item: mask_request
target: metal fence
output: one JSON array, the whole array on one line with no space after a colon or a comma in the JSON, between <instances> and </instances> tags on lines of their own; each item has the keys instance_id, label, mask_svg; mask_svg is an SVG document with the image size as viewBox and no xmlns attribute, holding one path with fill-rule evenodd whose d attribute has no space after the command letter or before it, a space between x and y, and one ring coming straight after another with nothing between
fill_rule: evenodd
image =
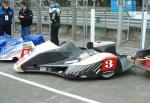
<instances>
[{"instance_id":1,"label":"metal fence","mask_svg":"<svg viewBox=\"0 0 150 103\"><path fill-rule=\"evenodd\" d=\"M96 10L96 35L96 39L97 41L108 40L115 41L116 43L117 35L118 17L118 13L111 12L110 9L111 8L105 8L97 7ZM140 47L141 35L141 31L142 19L140 18L136 18L136 15L138 15L142 16L142 12L140 11L138 11L133 13L129 13L127 12L123 13L123 37L122 44L124 44L128 46L129 47L134 44L135 44L134 47L138 48ZM30 6L30 7L32 10L34 15L33 18L33 23L31 31L32 34L36 34L40 33L44 34L45 37L49 39L50 31L50 20L48 10L48 6L44 4L43 4L42 0L32 0ZM89 39L90 31L90 9L92 8L85 4L81 5L78 2L76 5L77 12L76 16L76 20L77 32L76 37L82 41L84 41ZM70 32L72 27L72 14L73 16L71 6L70 4L70 7L61 7L62 12L61 15L61 24L62 24L59 35L63 34L65 35L64 38L70 37L72 33ZM15 15L14 18L12 28L14 36L19 36L20 34L20 26L18 18L18 13L20 8L19 8L17 3L12 2L11 5L11 6L14 10ZM147 23L147 28L146 30L148 31L150 27L149 23L149 19ZM71 38L67 39L70 40L70 39Z\"/></svg>"}]
</instances>

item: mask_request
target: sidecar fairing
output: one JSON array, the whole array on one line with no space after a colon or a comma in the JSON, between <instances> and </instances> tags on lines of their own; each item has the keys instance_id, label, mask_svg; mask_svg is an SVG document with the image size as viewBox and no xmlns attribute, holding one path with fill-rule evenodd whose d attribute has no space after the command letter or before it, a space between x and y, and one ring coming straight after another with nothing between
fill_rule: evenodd
<instances>
[{"instance_id":1,"label":"sidecar fairing","mask_svg":"<svg viewBox=\"0 0 150 103\"><path fill-rule=\"evenodd\" d=\"M92 78L102 78L107 79L112 77L117 73L121 73L128 70L129 69L133 66L132 62L125 56L118 56L114 54L105 52L106 48L100 49L100 46L104 46L105 45L94 46L92 47L93 49L89 49L83 50L75 46L73 43L69 42L63 44L59 46L57 46L49 41L37 46L36 47L32 52L26 55L17 62L14 66L14 70L18 72L41 72L54 74L62 76L69 79L73 79ZM102 52L98 52L99 51L104 51ZM97 51L95 49L99 49ZM108 45L104 44L109 47Z\"/></svg>"}]
</instances>

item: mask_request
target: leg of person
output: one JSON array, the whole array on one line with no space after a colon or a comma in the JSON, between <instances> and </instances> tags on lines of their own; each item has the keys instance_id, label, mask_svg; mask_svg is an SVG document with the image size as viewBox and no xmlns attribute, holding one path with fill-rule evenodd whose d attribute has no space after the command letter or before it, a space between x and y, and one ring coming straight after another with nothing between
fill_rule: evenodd
<instances>
[{"instance_id":1,"label":"leg of person","mask_svg":"<svg viewBox=\"0 0 150 103\"><path fill-rule=\"evenodd\" d=\"M59 45L58 36L58 32L59 28L55 27L53 23L52 22L51 29L51 42L52 42L57 45Z\"/></svg>"},{"instance_id":2,"label":"leg of person","mask_svg":"<svg viewBox=\"0 0 150 103\"><path fill-rule=\"evenodd\" d=\"M5 33L11 36L11 25L9 25L5 27Z\"/></svg>"},{"instance_id":3,"label":"leg of person","mask_svg":"<svg viewBox=\"0 0 150 103\"><path fill-rule=\"evenodd\" d=\"M50 37L51 43L52 41L55 45L54 39L55 35L54 34L54 26L52 22L51 27L51 35L50 33L51 39Z\"/></svg>"},{"instance_id":4,"label":"leg of person","mask_svg":"<svg viewBox=\"0 0 150 103\"><path fill-rule=\"evenodd\" d=\"M3 25L2 27L0 24L0 36L4 35Z\"/></svg>"},{"instance_id":5,"label":"leg of person","mask_svg":"<svg viewBox=\"0 0 150 103\"><path fill-rule=\"evenodd\" d=\"M30 35L30 26L26 26L28 27L25 27L25 35Z\"/></svg>"},{"instance_id":6,"label":"leg of person","mask_svg":"<svg viewBox=\"0 0 150 103\"><path fill-rule=\"evenodd\" d=\"M56 45L59 45L59 41L58 36L59 27L55 27L55 34L54 32L55 37L55 41Z\"/></svg>"},{"instance_id":7,"label":"leg of person","mask_svg":"<svg viewBox=\"0 0 150 103\"><path fill-rule=\"evenodd\" d=\"M21 26L21 36L24 41L25 39L25 27L23 26Z\"/></svg>"},{"instance_id":8,"label":"leg of person","mask_svg":"<svg viewBox=\"0 0 150 103\"><path fill-rule=\"evenodd\" d=\"M29 36L30 34L30 26L26 26L28 27L24 27L24 32L23 37L24 35L23 39L24 37L24 41L30 41L31 40Z\"/></svg>"}]
</instances>

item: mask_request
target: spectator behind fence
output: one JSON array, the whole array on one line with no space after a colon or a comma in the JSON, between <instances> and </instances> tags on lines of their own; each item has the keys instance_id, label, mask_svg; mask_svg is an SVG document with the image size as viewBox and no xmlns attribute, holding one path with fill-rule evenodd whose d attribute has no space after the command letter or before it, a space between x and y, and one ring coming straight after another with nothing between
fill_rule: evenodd
<instances>
[{"instance_id":1,"label":"spectator behind fence","mask_svg":"<svg viewBox=\"0 0 150 103\"><path fill-rule=\"evenodd\" d=\"M18 17L20 21L21 27L21 36L24 41L28 41L28 35L30 35L30 28L32 24L33 15L32 10L28 7L28 3L24 0L22 0L20 3L20 5L21 9L20 9Z\"/></svg>"},{"instance_id":2,"label":"spectator behind fence","mask_svg":"<svg viewBox=\"0 0 150 103\"><path fill-rule=\"evenodd\" d=\"M60 26L60 11L61 13L59 6L59 4L55 2L53 1L55 0L48 0L49 4L49 11L51 22L52 20L51 27L51 40L54 44L59 45L58 33Z\"/></svg>"},{"instance_id":3,"label":"spectator behind fence","mask_svg":"<svg viewBox=\"0 0 150 103\"><path fill-rule=\"evenodd\" d=\"M2 35L7 34L11 36L11 27L13 15L13 11L10 7L9 0L3 0L2 2L2 6L0 8L0 35Z\"/></svg>"}]
</instances>

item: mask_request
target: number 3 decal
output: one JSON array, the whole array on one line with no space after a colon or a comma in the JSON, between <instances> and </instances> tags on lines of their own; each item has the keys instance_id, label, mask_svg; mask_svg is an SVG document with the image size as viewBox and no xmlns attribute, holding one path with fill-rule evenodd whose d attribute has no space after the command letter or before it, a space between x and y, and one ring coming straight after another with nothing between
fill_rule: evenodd
<instances>
[{"instance_id":1,"label":"number 3 decal","mask_svg":"<svg viewBox=\"0 0 150 103\"><path fill-rule=\"evenodd\" d=\"M118 58L112 58L104 60L102 67L102 70L103 72L115 70L116 69L117 59Z\"/></svg>"},{"instance_id":2,"label":"number 3 decal","mask_svg":"<svg viewBox=\"0 0 150 103\"><path fill-rule=\"evenodd\" d=\"M108 60L104 62L106 63L105 67L108 68L112 68L113 66L113 61L112 60Z\"/></svg>"}]
</instances>

